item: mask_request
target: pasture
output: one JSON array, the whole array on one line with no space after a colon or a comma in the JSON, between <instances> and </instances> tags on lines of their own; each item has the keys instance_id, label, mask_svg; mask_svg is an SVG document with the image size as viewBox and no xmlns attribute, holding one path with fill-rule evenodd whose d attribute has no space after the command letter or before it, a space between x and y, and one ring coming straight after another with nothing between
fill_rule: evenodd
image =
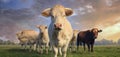
<instances>
[{"instance_id":1,"label":"pasture","mask_svg":"<svg viewBox=\"0 0 120 57\"><path fill-rule=\"evenodd\" d=\"M67 55L67 57L119 57L120 55L120 46L95 46L94 51L95 52L91 53L87 52L87 50L85 51L84 52L82 47L80 47L80 50L76 52L69 52L68 50ZM22 48L18 45L0 45L0 57L53 57L53 53L49 51L49 54L45 55L47 54L38 54L37 52L33 51L34 52L29 52L29 51ZM61 57L60 55L59 57Z\"/></svg>"}]
</instances>

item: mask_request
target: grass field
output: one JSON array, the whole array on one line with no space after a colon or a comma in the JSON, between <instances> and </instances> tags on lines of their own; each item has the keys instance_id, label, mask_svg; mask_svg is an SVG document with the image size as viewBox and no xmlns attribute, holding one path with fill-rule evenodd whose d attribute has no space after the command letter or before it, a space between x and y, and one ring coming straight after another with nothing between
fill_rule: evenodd
<instances>
[{"instance_id":1,"label":"grass field","mask_svg":"<svg viewBox=\"0 0 120 57\"><path fill-rule=\"evenodd\" d=\"M93 53L90 53L86 51L83 51L83 48L80 48L80 50L76 52L72 53L74 52L70 53L68 50L67 55L67 57L120 57L120 46L95 46L94 51ZM20 46L16 45L0 45L0 57L53 57L53 53L52 52L48 52L50 53L46 55L47 54L41 54L41 55L36 52L30 52L27 50L22 49ZM61 57L60 55L59 57Z\"/></svg>"}]
</instances>

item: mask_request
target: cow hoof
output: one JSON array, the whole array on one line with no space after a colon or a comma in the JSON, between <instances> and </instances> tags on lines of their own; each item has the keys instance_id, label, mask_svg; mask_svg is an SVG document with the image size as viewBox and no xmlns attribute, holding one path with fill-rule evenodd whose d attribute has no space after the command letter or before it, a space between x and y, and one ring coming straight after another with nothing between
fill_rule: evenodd
<instances>
[{"instance_id":1,"label":"cow hoof","mask_svg":"<svg viewBox=\"0 0 120 57\"><path fill-rule=\"evenodd\" d=\"M93 52L95 51L90 51Z\"/></svg>"},{"instance_id":2,"label":"cow hoof","mask_svg":"<svg viewBox=\"0 0 120 57\"><path fill-rule=\"evenodd\" d=\"M48 52L45 53L48 54Z\"/></svg>"}]
</instances>

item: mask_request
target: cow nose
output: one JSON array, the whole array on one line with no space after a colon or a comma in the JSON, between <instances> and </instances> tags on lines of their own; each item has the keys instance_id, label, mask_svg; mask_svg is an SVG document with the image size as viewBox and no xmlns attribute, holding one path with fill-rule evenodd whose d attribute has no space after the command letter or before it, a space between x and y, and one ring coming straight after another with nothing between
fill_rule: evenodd
<instances>
[{"instance_id":1,"label":"cow nose","mask_svg":"<svg viewBox=\"0 0 120 57\"><path fill-rule=\"evenodd\" d=\"M96 37L95 35L94 39L98 38Z\"/></svg>"},{"instance_id":2,"label":"cow nose","mask_svg":"<svg viewBox=\"0 0 120 57\"><path fill-rule=\"evenodd\" d=\"M41 35L43 35L43 32L41 32Z\"/></svg>"},{"instance_id":3,"label":"cow nose","mask_svg":"<svg viewBox=\"0 0 120 57\"><path fill-rule=\"evenodd\" d=\"M55 26L53 27L57 28L61 28L62 26L62 24L57 23L53 25Z\"/></svg>"}]
</instances>

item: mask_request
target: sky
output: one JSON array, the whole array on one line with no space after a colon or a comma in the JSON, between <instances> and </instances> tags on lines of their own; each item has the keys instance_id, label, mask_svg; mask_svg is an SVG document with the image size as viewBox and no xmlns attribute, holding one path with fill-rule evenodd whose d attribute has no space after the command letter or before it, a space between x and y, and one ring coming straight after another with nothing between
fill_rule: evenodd
<instances>
[{"instance_id":1,"label":"sky","mask_svg":"<svg viewBox=\"0 0 120 57\"><path fill-rule=\"evenodd\" d=\"M40 25L40 24L49 26L50 21L50 17L48 18L41 16L41 13L44 9L49 8L57 4L60 4L68 8L72 8L74 12L73 15L68 17L68 19L72 25L73 29L77 29L81 31L91 29L95 27L103 30L103 32L99 33L98 38L95 40L99 40L98 41L102 39L112 40L116 42L119 38L120 40L120 5L120 0L0 0L0 39L14 41L14 42L18 42L18 39L16 37L16 33L19 31L26 29L32 29L38 31L38 28L37 30L36 25Z\"/></svg>"}]
</instances>

